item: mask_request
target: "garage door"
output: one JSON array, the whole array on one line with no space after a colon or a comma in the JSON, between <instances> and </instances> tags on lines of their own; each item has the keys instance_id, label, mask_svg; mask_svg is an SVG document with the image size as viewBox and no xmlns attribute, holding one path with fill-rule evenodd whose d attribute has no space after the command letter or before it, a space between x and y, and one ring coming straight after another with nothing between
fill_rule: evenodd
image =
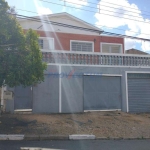
<instances>
[{"instance_id":1,"label":"garage door","mask_svg":"<svg viewBox=\"0 0 150 150\"><path fill-rule=\"evenodd\" d=\"M134 112L138 113L143 112L150 112L150 75L148 74L128 74L128 98L129 112Z\"/></svg>"},{"instance_id":2,"label":"garage door","mask_svg":"<svg viewBox=\"0 0 150 150\"><path fill-rule=\"evenodd\" d=\"M120 84L121 78L119 77L98 76L84 76L84 110L102 110L117 109L121 109L121 88Z\"/></svg>"}]
</instances>

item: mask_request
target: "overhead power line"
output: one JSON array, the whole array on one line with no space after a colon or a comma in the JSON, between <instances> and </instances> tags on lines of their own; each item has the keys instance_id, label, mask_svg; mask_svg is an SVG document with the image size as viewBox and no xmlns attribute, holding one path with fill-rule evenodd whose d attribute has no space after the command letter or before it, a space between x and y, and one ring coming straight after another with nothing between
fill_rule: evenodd
<instances>
[{"instance_id":1,"label":"overhead power line","mask_svg":"<svg viewBox=\"0 0 150 150\"><path fill-rule=\"evenodd\" d=\"M121 5L120 5L113 3L102 1L101 2L101 3L105 3L108 4L106 3L110 4L123 7L123 8L127 8L135 10L136 10L138 9L129 7ZM90 1L86 0L77 0L79 1L88 2L86 3L98 5L98 3L94 3ZM147 11L140 9L142 10L138 10L141 11L145 12L150 13L149 11ZM63 1L65 0L61 0L59 1ZM100 0L96 0L98 1ZM104 6L104 5L103 4L103 6ZM143 15L144 15L144 14L143 13Z\"/></svg>"},{"instance_id":2,"label":"overhead power line","mask_svg":"<svg viewBox=\"0 0 150 150\"><path fill-rule=\"evenodd\" d=\"M126 31L126 30L120 28L116 28L108 26L104 26L104 25L97 24L96 26L102 27L111 28L123 31ZM29 11L30 10L16 9L19 10L32 13L37 14L39 14L37 12ZM139 34L139 33L134 31L129 30L131 31L129 31L127 32L131 32ZM141 33L140 34L145 35L149 35L150 37L150 34L145 33ZM89 23L90 24L94 26L95 26L95 24ZM58 17L63 19L64 19L63 17ZM65 19L66 20L71 20L66 18ZM59 18L57 17L55 16L55 18Z\"/></svg>"},{"instance_id":3,"label":"overhead power line","mask_svg":"<svg viewBox=\"0 0 150 150\"><path fill-rule=\"evenodd\" d=\"M112 3L108 2L101 1L101 2L110 4L123 7L126 8L128 8L136 10L138 9L134 8L133 8L125 6ZM141 9L140 11L146 12L150 13L149 11L146 11Z\"/></svg>"},{"instance_id":4,"label":"overhead power line","mask_svg":"<svg viewBox=\"0 0 150 150\"><path fill-rule=\"evenodd\" d=\"M75 4L75 5L78 5L81 6L81 5L89 8L93 8L98 10L100 9L100 10L103 10L103 11L113 12L113 13L117 13L117 14L123 14L128 16L136 17L136 18L141 18L141 17L135 16L130 14L118 13L113 11L107 10L106 9L102 9L102 8L95 8L96 7L86 6L86 5L78 4L73 2L68 2L68 1L65 2L70 3L70 4ZM64 0L61 0L61 1L64 1ZM101 4L100 6L102 6ZM111 6L110 8L112 8ZM117 8L115 8L116 10ZM122 10L121 8L120 10ZM134 13L136 13L135 11ZM106 6L109 7L109 6ZM41 1L41 0L40 0ZM43 1L43 0L42 1ZM129 12L129 11L128 11ZM149 16L150 16L150 15Z\"/></svg>"},{"instance_id":5,"label":"overhead power line","mask_svg":"<svg viewBox=\"0 0 150 150\"><path fill-rule=\"evenodd\" d=\"M107 15L107 16L111 16L124 19L131 20L144 23L146 24L150 24L150 22L143 22L145 21L136 20L129 18L122 17L109 14L103 13L101 12L100 14ZM86 11L94 13L92 12L97 13L99 14L100 13L98 12L97 12L89 10L79 8L71 6L69 6L65 5L65 7L73 8ZM53 4L57 5L64 6L63 4L59 4L57 3L51 2L44 0L40 0L38 1L43 1L44 2ZM134 17L136 17L135 15ZM131 15L130 14L130 16L131 16Z\"/></svg>"},{"instance_id":6,"label":"overhead power line","mask_svg":"<svg viewBox=\"0 0 150 150\"><path fill-rule=\"evenodd\" d=\"M127 38L139 40L148 41L149 43L150 39L141 38L132 36L125 35L119 34L108 32L97 30L86 28L81 27L77 26L75 26L67 24L56 22L46 20L42 19L39 19L34 17L30 17L22 15L18 15L17 13L17 18L29 20L33 21L40 22L44 23L49 24L60 26L71 28L82 30L94 32L101 34L110 35L114 35L114 36Z\"/></svg>"},{"instance_id":7,"label":"overhead power line","mask_svg":"<svg viewBox=\"0 0 150 150\"><path fill-rule=\"evenodd\" d=\"M101 4L97 4L98 7L99 5L99 8L96 7L87 6L87 5L80 4L73 2L62 0L58 0L60 1L67 2L68 3L77 5L86 7L91 8L95 8L93 9L99 10L99 13L101 9L102 10L116 13L118 12L111 11L107 9L104 9L100 8L101 6L102 6L115 9L118 10L123 10L124 11L124 9L123 8L125 7L122 8L118 8L114 7ZM137 18L141 18L140 17L129 14L125 14L125 15L132 16ZM134 11L129 11L129 10L127 11L135 14L140 14ZM142 14L145 16L150 16L150 13L149 15L147 14ZM87 1L79 0L77 1L81 1L85 2ZM119 13L122 14L124 13ZM41 1L42 0L40 0L40 1ZM48 2L49 2L49 1L48 0ZM130 9L131 9L131 8L130 7Z\"/></svg>"},{"instance_id":8,"label":"overhead power line","mask_svg":"<svg viewBox=\"0 0 150 150\"><path fill-rule=\"evenodd\" d=\"M41 19L36 18L34 17L30 17L22 15L19 15L17 14L18 17L16 18L23 19L34 21L40 22L44 23L51 24L55 25L60 26L71 28L82 30L94 32L101 34L101 32L102 32L104 31L96 30L97 29L92 29L81 27L70 25L62 23L52 21Z\"/></svg>"}]
</instances>

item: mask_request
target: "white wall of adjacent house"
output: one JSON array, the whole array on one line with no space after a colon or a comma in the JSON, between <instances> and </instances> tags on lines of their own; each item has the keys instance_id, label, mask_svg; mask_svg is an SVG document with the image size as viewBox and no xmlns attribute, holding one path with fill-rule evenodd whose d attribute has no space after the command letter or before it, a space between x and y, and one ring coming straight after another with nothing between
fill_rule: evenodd
<instances>
[{"instance_id":1,"label":"white wall of adjacent house","mask_svg":"<svg viewBox=\"0 0 150 150\"><path fill-rule=\"evenodd\" d=\"M53 22L57 22L70 25L75 26L81 27L84 28L92 29L93 28L85 24L81 21L75 20L67 16L63 16L57 17L53 16L55 17L49 17L49 18L47 17L41 18L41 22L39 22L31 20L19 20L20 25L24 28L22 29L27 29L31 28L35 30L50 31L54 32L71 33L82 34L95 35L99 35L99 33L97 33L89 31L82 30L66 27L44 23L44 20L53 21Z\"/></svg>"},{"instance_id":2,"label":"white wall of adjacent house","mask_svg":"<svg viewBox=\"0 0 150 150\"><path fill-rule=\"evenodd\" d=\"M2 106L4 106L4 88L2 85L1 89L0 93L1 91L1 96L0 94L1 98L0 104L1 106L0 106L1 108L0 109L2 110L0 111L4 111L2 109L4 109L4 107L3 108Z\"/></svg>"}]
</instances>

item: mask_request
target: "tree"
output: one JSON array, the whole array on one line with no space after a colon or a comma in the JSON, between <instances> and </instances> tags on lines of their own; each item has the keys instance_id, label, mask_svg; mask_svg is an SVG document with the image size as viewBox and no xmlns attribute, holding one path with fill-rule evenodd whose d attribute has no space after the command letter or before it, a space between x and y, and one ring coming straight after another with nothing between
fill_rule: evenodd
<instances>
[{"instance_id":1,"label":"tree","mask_svg":"<svg viewBox=\"0 0 150 150\"><path fill-rule=\"evenodd\" d=\"M30 30L25 33L19 24L14 16L9 13L10 8L5 0L0 0L0 88L3 84L4 83L11 87L22 85L25 86L28 86L39 83L44 80L44 70L46 69L46 65L42 60L42 56L38 43L38 34L34 31L30 29Z\"/></svg>"}]
</instances>

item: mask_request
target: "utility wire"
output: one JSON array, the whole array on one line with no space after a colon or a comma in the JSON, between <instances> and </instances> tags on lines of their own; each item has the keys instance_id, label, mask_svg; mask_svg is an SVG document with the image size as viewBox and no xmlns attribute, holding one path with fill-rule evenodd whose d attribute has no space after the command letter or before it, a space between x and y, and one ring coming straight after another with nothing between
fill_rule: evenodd
<instances>
[{"instance_id":1,"label":"utility wire","mask_svg":"<svg viewBox=\"0 0 150 150\"><path fill-rule=\"evenodd\" d=\"M125 6L116 4L108 2L101 1L101 2L110 4L123 7L126 8L130 8L130 9L132 8ZM150 13L149 11L146 11L141 9L140 11L146 12ZM131 9L137 10L136 8L133 8Z\"/></svg>"},{"instance_id":2,"label":"utility wire","mask_svg":"<svg viewBox=\"0 0 150 150\"><path fill-rule=\"evenodd\" d=\"M97 24L97 26L102 27L111 28L119 30L126 31L126 30L120 28L116 28L108 26L104 26L104 25ZM20 9L16 9L19 10L32 13L37 14L39 13L31 11ZM138 32L133 31L129 31L127 32L131 32L139 34ZM145 35L149 35L150 37L150 34L143 33L139 33ZM55 18L60 18L65 19L62 17L56 17L55 15ZM91 25L95 26L95 24L90 23L88 24L93 24ZM67 20L71 20L66 18L65 18Z\"/></svg>"},{"instance_id":3,"label":"utility wire","mask_svg":"<svg viewBox=\"0 0 150 150\"><path fill-rule=\"evenodd\" d=\"M124 19L131 20L144 23L149 24L150 24L150 22L146 22L138 20L133 20L135 19L128 18L117 16L116 16L109 14L104 13L100 13L105 15L111 16ZM91 12L98 13L99 15L99 13L99 12L92 11L88 10L75 7L69 6L66 5L65 7L73 8L86 11ZM44 0L40 0L38 1L43 1L44 2L53 4L63 6L65 5L51 2ZM133 16L136 17L138 16ZM127 14L126 13L126 15L127 15ZM131 15L130 14L130 16L131 16Z\"/></svg>"},{"instance_id":4,"label":"utility wire","mask_svg":"<svg viewBox=\"0 0 150 150\"><path fill-rule=\"evenodd\" d=\"M68 3L75 4L75 5L84 6L84 7L93 8L96 9L100 11L100 10L109 11L109 12L114 12L114 13L117 13L118 12L111 11L107 9L107 10L106 9L103 9L99 7L98 9L97 7L91 7L92 6L82 5L82 4L78 4L73 2L65 1L65 0L59 0L59 1L63 1L64 2L64 1ZM117 10L123 10L124 11L124 9L121 8L115 8L116 7L106 6L106 5L99 4L99 6L104 6L104 7L112 8ZM140 13L134 12L134 11L130 11L128 10L128 12L134 13L134 14L139 14ZM133 16L133 17L141 18L137 16L134 16L134 15L128 15L128 14L124 14L129 16ZM149 15L148 14L142 14L147 16L150 16L150 14ZM81 0L78 0L78 1L81 1ZM123 13L120 13L120 14L123 14ZM41 2L42 0L40 0ZM48 1L49 2L49 1ZM84 2L85 2L85 1ZM98 4L97 4L98 5Z\"/></svg>"},{"instance_id":5,"label":"utility wire","mask_svg":"<svg viewBox=\"0 0 150 150\"><path fill-rule=\"evenodd\" d=\"M112 4L112 5L120 6L124 8L129 8L130 9L138 10L136 8L127 7L127 6L119 5L114 3L110 3L110 2L104 2L104 1L101 1L101 3L108 3L108 4ZM83 1L83 2L86 2L90 4L100 5L98 3L94 3L90 1L85 1L85 0L78 0L78 1ZM138 11L143 11L143 12L147 12L150 13L149 11L142 10L142 9ZM60 0L60 1L64 1L64 0ZM99 1L99 0L98 0ZM101 4L100 4L101 5ZM104 6L104 5L103 5ZM115 8L115 7L114 7Z\"/></svg>"},{"instance_id":6,"label":"utility wire","mask_svg":"<svg viewBox=\"0 0 150 150\"><path fill-rule=\"evenodd\" d=\"M150 39L140 38L132 36L125 35L119 34L108 32L97 30L86 28L75 26L67 24L65 24L57 22L50 21L36 18L32 17L25 16L23 15L18 15L17 13L17 18L29 20L38 22L42 22L43 23L56 25L65 27L77 29L82 30L94 32L101 34L112 35L114 35L118 37L121 37L134 39L146 41L150 41Z\"/></svg>"},{"instance_id":7,"label":"utility wire","mask_svg":"<svg viewBox=\"0 0 150 150\"><path fill-rule=\"evenodd\" d=\"M17 15L19 14L15 15L19 17L16 17L20 19L24 19L40 22L50 24L61 26L66 27L73 28L81 30L89 31L94 32L101 34L102 31L103 33L102 29L101 31L99 30L86 28L75 26L62 23L51 21L40 19L34 17L30 17L22 15Z\"/></svg>"},{"instance_id":8,"label":"utility wire","mask_svg":"<svg viewBox=\"0 0 150 150\"><path fill-rule=\"evenodd\" d=\"M111 12L119 14L123 14L129 16L135 17L138 18L142 18L140 17L128 14L120 13L119 13L112 11L100 8L91 7L91 6L82 5L83 6L96 9L100 10L98 9L105 11ZM71 2L65 1L68 3L69 3L81 6L81 5L82 4L73 3L75 2ZM63 1L65 0L60 0ZM42 0L40 0L40 1L41 1ZM102 6L102 5L101 4L101 6ZM128 12L129 12L129 11L128 10ZM149 14L149 16L150 16L150 15ZM122 16L122 18L123 18L123 17Z\"/></svg>"},{"instance_id":9,"label":"utility wire","mask_svg":"<svg viewBox=\"0 0 150 150\"><path fill-rule=\"evenodd\" d=\"M110 35L115 35L115 36L128 38L140 40L146 41L150 42L150 40L148 39L143 38L139 38L131 36L130 36L119 34L108 32L96 30L85 28L80 27L76 26L68 25L69 24L64 24L56 22L49 21L45 20L42 20L42 23L51 24L62 26L68 27L71 28L83 30L90 31L92 31L90 30L95 31L103 34ZM16 18L30 20L32 21L41 22L41 19L36 19L38 18L30 17L16 14L18 15L15 16L20 16L22 17L18 17ZM17 44L8 44L6 45L0 45L1 47L5 47L15 45ZM25 18L22 18L23 17Z\"/></svg>"}]
</instances>

